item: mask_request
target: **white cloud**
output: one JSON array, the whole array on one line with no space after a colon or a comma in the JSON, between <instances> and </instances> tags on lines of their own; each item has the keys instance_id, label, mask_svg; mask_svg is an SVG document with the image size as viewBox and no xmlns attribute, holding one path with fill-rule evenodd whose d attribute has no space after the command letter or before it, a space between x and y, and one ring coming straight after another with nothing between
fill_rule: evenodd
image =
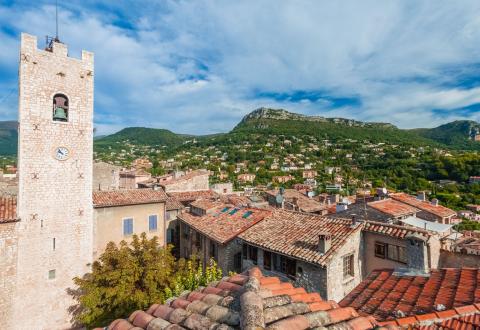
<instances>
[{"instance_id":1,"label":"white cloud","mask_svg":"<svg viewBox=\"0 0 480 330\"><path fill-rule=\"evenodd\" d=\"M334 115L374 121L388 121L403 127L433 126L457 117L454 109L480 102L480 87L461 86L459 74L474 75L480 53L480 1L445 2L436 0L417 2L393 1L216 1L199 1L137 2L135 8L127 8L121 3L115 4L107 11L97 8L94 1L74 2L61 10L61 36L75 56L82 48L95 51L96 79L96 123L101 133L110 132L123 126L145 126L166 128L185 133L209 133L230 130L242 116L259 106L275 106L310 114ZM52 33L53 25L46 17L52 17L53 7L40 4L35 9L27 6L0 7L0 27L9 27L41 36ZM289 94L299 90L320 91L331 97L354 97L360 100L360 107L339 106L335 109L334 102L322 99L316 102L306 99L280 101L258 96L257 91ZM0 69L17 65L18 36L8 35L0 31ZM4 119L16 117L13 99L6 104L0 104L0 114ZM473 113L460 116L479 120L479 113ZM0 83L3 88L15 80L4 78ZM446 113L439 118L432 109L443 109ZM118 21L126 17L129 21L119 25Z\"/></svg>"}]
</instances>

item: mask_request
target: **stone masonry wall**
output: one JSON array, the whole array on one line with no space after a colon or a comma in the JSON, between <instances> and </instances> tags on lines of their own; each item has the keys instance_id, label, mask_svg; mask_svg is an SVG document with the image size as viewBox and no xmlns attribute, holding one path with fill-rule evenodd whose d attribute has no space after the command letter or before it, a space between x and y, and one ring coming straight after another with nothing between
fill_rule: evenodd
<instances>
[{"instance_id":1,"label":"stone masonry wall","mask_svg":"<svg viewBox=\"0 0 480 330\"><path fill-rule=\"evenodd\" d=\"M361 232L359 229L358 231L349 236L347 240L336 252L332 257L327 267L327 295L325 298L329 300L334 300L338 302L362 281L363 257L363 245L361 241ZM346 278L343 275L343 258L352 254L354 257L354 276Z\"/></svg>"},{"instance_id":2,"label":"stone masonry wall","mask_svg":"<svg viewBox=\"0 0 480 330\"><path fill-rule=\"evenodd\" d=\"M187 180L181 180L175 183L169 183L165 185L165 192L175 192L194 191L209 190L209 173L204 173L206 174L197 175Z\"/></svg>"},{"instance_id":3,"label":"stone masonry wall","mask_svg":"<svg viewBox=\"0 0 480 330\"><path fill-rule=\"evenodd\" d=\"M18 243L18 239L16 231L16 223L5 223L0 225L0 320L2 320L1 328L10 329L13 327L10 316L12 313L12 305L14 294L14 290L16 283L17 244Z\"/></svg>"},{"instance_id":4,"label":"stone masonry wall","mask_svg":"<svg viewBox=\"0 0 480 330\"><path fill-rule=\"evenodd\" d=\"M93 124L93 54L83 51L80 59L68 57L66 44L54 43L52 51L38 50L36 37L22 33L21 40L19 79L19 151L18 155L19 179L18 214L21 219L17 227L18 238L17 283L10 318L16 321L10 329L62 329L71 327L71 316L67 310L74 302L66 290L74 287L72 279L89 271L92 260L93 233L92 186ZM60 92L69 98L69 122L56 122L52 120L53 96ZM55 149L60 146L68 148L70 156L65 160L55 160Z\"/></svg>"},{"instance_id":5,"label":"stone masonry wall","mask_svg":"<svg viewBox=\"0 0 480 330\"><path fill-rule=\"evenodd\" d=\"M441 250L440 255L440 259L439 268L452 268L467 267L480 268L480 255L474 255L464 254L456 252L452 252L443 250Z\"/></svg>"}]
</instances>

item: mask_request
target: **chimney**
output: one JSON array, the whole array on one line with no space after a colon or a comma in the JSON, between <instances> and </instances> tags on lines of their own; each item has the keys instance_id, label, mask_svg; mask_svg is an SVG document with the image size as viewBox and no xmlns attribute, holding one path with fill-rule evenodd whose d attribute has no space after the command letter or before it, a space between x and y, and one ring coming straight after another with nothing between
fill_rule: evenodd
<instances>
[{"instance_id":1,"label":"chimney","mask_svg":"<svg viewBox=\"0 0 480 330\"><path fill-rule=\"evenodd\" d=\"M429 273L429 256L427 242L427 238L422 235L418 233L414 233L406 236L406 252L407 266L409 270L424 273Z\"/></svg>"},{"instance_id":2,"label":"chimney","mask_svg":"<svg viewBox=\"0 0 480 330\"><path fill-rule=\"evenodd\" d=\"M354 215L356 214L352 215L352 222L351 227L355 227L357 222L356 219L356 215Z\"/></svg>"},{"instance_id":3,"label":"chimney","mask_svg":"<svg viewBox=\"0 0 480 330\"><path fill-rule=\"evenodd\" d=\"M438 199L435 198L431 200L431 204L434 206L438 206L439 204L439 203Z\"/></svg>"},{"instance_id":4,"label":"chimney","mask_svg":"<svg viewBox=\"0 0 480 330\"><path fill-rule=\"evenodd\" d=\"M318 245L318 249L319 253L324 254L330 249L331 245L331 235L328 233L320 233L318 237L319 237Z\"/></svg>"},{"instance_id":5,"label":"chimney","mask_svg":"<svg viewBox=\"0 0 480 330\"><path fill-rule=\"evenodd\" d=\"M422 191L418 193L417 198L418 200L422 201L426 201L426 193L423 191Z\"/></svg>"}]
</instances>

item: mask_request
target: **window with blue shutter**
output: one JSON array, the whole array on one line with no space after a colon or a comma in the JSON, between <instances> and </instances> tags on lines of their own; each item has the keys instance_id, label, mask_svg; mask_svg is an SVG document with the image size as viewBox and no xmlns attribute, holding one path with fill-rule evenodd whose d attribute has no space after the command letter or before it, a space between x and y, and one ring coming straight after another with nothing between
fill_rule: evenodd
<instances>
[{"instance_id":1,"label":"window with blue shutter","mask_svg":"<svg viewBox=\"0 0 480 330\"><path fill-rule=\"evenodd\" d=\"M150 215L149 218L149 231L156 231L157 229L157 215Z\"/></svg>"},{"instance_id":2,"label":"window with blue shutter","mask_svg":"<svg viewBox=\"0 0 480 330\"><path fill-rule=\"evenodd\" d=\"M124 236L132 235L133 233L133 218L128 218L123 220L123 232Z\"/></svg>"}]
</instances>

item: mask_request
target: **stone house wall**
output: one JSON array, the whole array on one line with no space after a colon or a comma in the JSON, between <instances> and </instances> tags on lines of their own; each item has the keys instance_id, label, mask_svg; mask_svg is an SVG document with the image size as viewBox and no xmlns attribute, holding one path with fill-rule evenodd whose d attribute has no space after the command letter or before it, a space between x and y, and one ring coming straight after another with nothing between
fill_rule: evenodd
<instances>
[{"instance_id":1,"label":"stone house wall","mask_svg":"<svg viewBox=\"0 0 480 330\"><path fill-rule=\"evenodd\" d=\"M9 329L13 328L13 324L10 317L13 312L12 307L14 296L14 289L16 285L17 261L17 247L18 239L16 229L16 223L12 222L10 223L1 223L0 226L0 320L2 320L2 328Z\"/></svg>"},{"instance_id":2,"label":"stone house wall","mask_svg":"<svg viewBox=\"0 0 480 330\"><path fill-rule=\"evenodd\" d=\"M444 223L443 218L435 215L431 213L421 210L415 215L419 218L433 222Z\"/></svg>"},{"instance_id":3,"label":"stone house wall","mask_svg":"<svg viewBox=\"0 0 480 330\"><path fill-rule=\"evenodd\" d=\"M103 162L98 162L93 164L93 182L92 186L94 190L103 190L101 191L110 190L115 190L119 189L120 179L120 173L121 167L113 165Z\"/></svg>"},{"instance_id":4,"label":"stone house wall","mask_svg":"<svg viewBox=\"0 0 480 330\"><path fill-rule=\"evenodd\" d=\"M406 247L406 242L402 239L398 239L393 237L365 231L363 234L364 254L363 258L364 262L364 267L363 276L365 277L369 275L374 269L387 268L402 268L406 267L406 264L392 260L375 256L375 242L379 242L388 244L392 244L397 246Z\"/></svg>"},{"instance_id":5,"label":"stone house wall","mask_svg":"<svg viewBox=\"0 0 480 330\"><path fill-rule=\"evenodd\" d=\"M167 182L163 184L166 192L177 192L192 191L196 191L209 190L209 172L204 174L200 174L192 177L193 178L182 180L178 180L178 182Z\"/></svg>"},{"instance_id":6,"label":"stone house wall","mask_svg":"<svg viewBox=\"0 0 480 330\"><path fill-rule=\"evenodd\" d=\"M324 299L339 301L361 282L363 278L362 274L363 264L363 246L361 238L362 233L359 229L356 232L352 233L341 247L336 252L328 263L327 268L327 294ZM343 261L345 256L346 257L350 255L353 255L353 276L345 278L343 277L344 269Z\"/></svg>"},{"instance_id":7,"label":"stone house wall","mask_svg":"<svg viewBox=\"0 0 480 330\"><path fill-rule=\"evenodd\" d=\"M457 252L453 252L444 250L440 250L440 255L439 268L452 268L467 267L480 268L480 255L469 254L465 254Z\"/></svg>"}]
</instances>

